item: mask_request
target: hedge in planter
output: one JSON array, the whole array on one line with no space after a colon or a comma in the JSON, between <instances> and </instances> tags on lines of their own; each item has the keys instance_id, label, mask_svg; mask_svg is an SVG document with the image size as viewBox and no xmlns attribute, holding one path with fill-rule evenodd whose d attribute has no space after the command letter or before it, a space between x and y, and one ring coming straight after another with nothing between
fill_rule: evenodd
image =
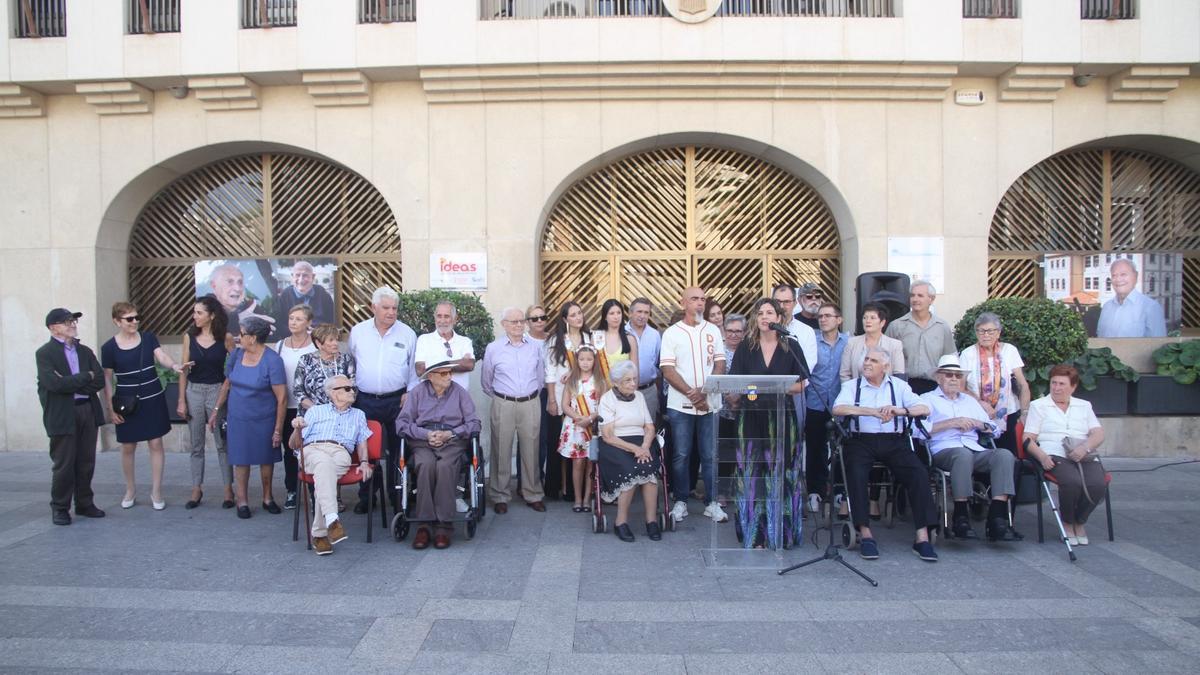
<instances>
[{"instance_id":1,"label":"hedge in planter","mask_svg":"<svg viewBox=\"0 0 1200 675\"><path fill-rule=\"evenodd\" d=\"M955 327L955 341L960 350L975 344L974 322L982 312L991 312L1000 317L1003 325L1001 340L1013 344L1019 351L1025 364L1025 375L1031 386L1033 397L1042 396L1047 389L1050 368L1057 364L1071 361L1087 350L1087 336L1080 316L1068 306L1043 298L995 298L969 308Z\"/></svg>"},{"instance_id":2,"label":"hedge in planter","mask_svg":"<svg viewBox=\"0 0 1200 675\"><path fill-rule=\"evenodd\" d=\"M487 345L494 340L493 320L477 296L467 293L432 289L403 293L399 294L398 318L412 328L418 336L435 331L434 314L437 303L444 300L455 304L459 317L456 332L471 339L476 360L482 359Z\"/></svg>"}]
</instances>

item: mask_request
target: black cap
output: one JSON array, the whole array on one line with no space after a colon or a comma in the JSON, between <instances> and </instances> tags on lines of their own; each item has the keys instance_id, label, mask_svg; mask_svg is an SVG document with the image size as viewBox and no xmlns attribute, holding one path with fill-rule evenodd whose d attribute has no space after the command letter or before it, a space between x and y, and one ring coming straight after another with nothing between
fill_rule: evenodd
<instances>
[{"instance_id":1,"label":"black cap","mask_svg":"<svg viewBox=\"0 0 1200 675\"><path fill-rule=\"evenodd\" d=\"M69 320L73 319L77 320L82 316L82 312L72 312L64 308L59 307L51 310L46 317L46 326L49 327L55 324L63 323Z\"/></svg>"}]
</instances>

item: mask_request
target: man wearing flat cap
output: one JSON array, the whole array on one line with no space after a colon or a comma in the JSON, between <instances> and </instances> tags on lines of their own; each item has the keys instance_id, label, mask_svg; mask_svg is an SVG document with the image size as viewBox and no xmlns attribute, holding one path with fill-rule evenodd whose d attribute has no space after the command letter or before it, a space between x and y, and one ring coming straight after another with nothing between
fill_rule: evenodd
<instances>
[{"instance_id":1,"label":"man wearing flat cap","mask_svg":"<svg viewBox=\"0 0 1200 675\"><path fill-rule=\"evenodd\" d=\"M979 433L995 434L997 429L977 400L964 393L966 372L961 366L955 353L940 357L934 375L939 387L919 397L932 411L928 420L932 427L928 444L934 466L941 470L950 472L951 487L954 503L952 530L955 537L966 540L977 537L970 524L968 502L973 493L973 473L977 471L990 473L992 497L986 523L986 536L991 541L1010 541L1018 538L1008 522L1008 500L1015 492L1014 468L1015 458L1007 449L980 445Z\"/></svg>"},{"instance_id":2,"label":"man wearing flat cap","mask_svg":"<svg viewBox=\"0 0 1200 675\"><path fill-rule=\"evenodd\" d=\"M56 307L47 314L45 322L52 338L36 351L37 383L38 393L43 411L43 422L50 441L50 455L52 462L51 506L53 524L68 526L71 522L70 508L73 500L76 515L93 518L105 517L105 512L95 506L91 484L94 471L98 427L105 423L104 414L97 395L104 387L103 371L93 351L77 341L77 322L82 313Z\"/></svg>"},{"instance_id":3,"label":"man wearing flat cap","mask_svg":"<svg viewBox=\"0 0 1200 675\"><path fill-rule=\"evenodd\" d=\"M817 316L818 311L825 300L823 291L817 283L807 282L799 290L797 299L800 311L794 318L818 332L821 330Z\"/></svg>"}]
</instances>

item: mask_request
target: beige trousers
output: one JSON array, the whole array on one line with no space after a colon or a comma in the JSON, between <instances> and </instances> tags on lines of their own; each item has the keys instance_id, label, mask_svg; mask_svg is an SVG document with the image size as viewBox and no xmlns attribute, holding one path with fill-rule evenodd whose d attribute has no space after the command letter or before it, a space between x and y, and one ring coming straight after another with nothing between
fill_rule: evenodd
<instances>
[{"instance_id":1,"label":"beige trousers","mask_svg":"<svg viewBox=\"0 0 1200 675\"><path fill-rule=\"evenodd\" d=\"M338 514L337 495L337 483L339 478L348 472L351 460L350 453L340 444L328 442L317 442L304 447L304 472L314 477L314 513L311 529L312 537L327 537L327 528L324 514Z\"/></svg>"},{"instance_id":2,"label":"beige trousers","mask_svg":"<svg viewBox=\"0 0 1200 675\"><path fill-rule=\"evenodd\" d=\"M489 455L490 474L488 481L489 500L494 504L509 502L512 498L510 486L512 475L512 450L514 435L517 439L518 459L521 463L521 489L526 502L542 501L544 497L539 464L539 438L541 411L538 397L520 403L493 397L491 402L490 423L491 445Z\"/></svg>"}]
</instances>

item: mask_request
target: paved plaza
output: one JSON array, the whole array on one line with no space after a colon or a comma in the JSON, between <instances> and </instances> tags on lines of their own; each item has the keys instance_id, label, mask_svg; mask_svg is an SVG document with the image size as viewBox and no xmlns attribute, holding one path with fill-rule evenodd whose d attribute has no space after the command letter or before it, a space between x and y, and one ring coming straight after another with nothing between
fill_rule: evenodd
<instances>
[{"instance_id":1,"label":"paved plaza","mask_svg":"<svg viewBox=\"0 0 1200 675\"><path fill-rule=\"evenodd\" d=\"M201 508L187 512L188 457L168 452L168 510L155 513L148 504L148 460L139 449L139 505L122 511L119 454L101 454L95 483L98 504L109 512L104 520L77 519L69 528L51 525L48 503L49 461L44 452L0 452L0 605L0 671L414 672L503 673L1016 672L1196 672L1200 665L1200 463L1114 475L1115 544L1105 541L1101 510L1088 528L1092 541L1071 565L1059 543L1036 544L1032 506L1022 507L1018 523L1027 541L1010 545L944 543L938 565L925 564L910 553L908 527L877 528L883 557L874 563L848 557L881 582L876 589L829 561L782 577L769 570L716 570L706 567L700 550L709 544L709 524L693 502L691 517L657 544L641 536L633 545L590 532L586 518L555 502L544 515L516 505L506 516L488 515L473 542L458 536L449 550L419 552L384 535L366 544L364 517L347 513L349 540L321 559L291 540L291 514L272 516L257 508L248 522L219 507L220 489L211 481ZM1110 470L1148 469L1161 461L1109 459ZM801 557L818 552L809 544Z\"/></svg>"}]
</instances>

